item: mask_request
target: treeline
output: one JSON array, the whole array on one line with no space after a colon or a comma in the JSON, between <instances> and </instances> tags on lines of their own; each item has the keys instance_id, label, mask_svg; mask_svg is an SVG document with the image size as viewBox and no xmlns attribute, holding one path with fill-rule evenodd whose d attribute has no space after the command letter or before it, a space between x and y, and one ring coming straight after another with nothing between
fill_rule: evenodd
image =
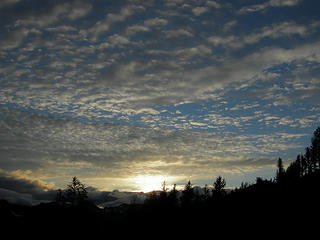
<instances>
[{"instance_id":1,"label":"treeline","mask_svg":"<svg viewBox=\"0 0 320 240\"><path fill-rule=\"evenodd\" d=\"M151 193L150 197L145 202L146 205L169 205L185 207L194 204L198 204L202 202L221 200L221 199L226 197L230 198L237 193L246 191L251 189L262 188L262 186L270 186L277 187L282 186L288 187L299 182L303 182L306 178L318 177L320 170L320 127L315 130L311 141L311 145L305 149L305 153L298 154L296 160L290 163L286 170L280 157L278 160L277 165L277 170L274 179L264 180L259 177L256 179L256 183L250 184L242 182L240 187L233 190L227 195L225 189L226 183L225 179L220 176L217 177L210 189L206 184L202 193L195 191L190 181L185 186L180 195L179 195L175 185L170 192L166 187L166 182L162 182L162 190L160 193L156 192Z\"/></svg>"},{"instance_id":2,"label":"treeline","mask_svg":"<svg viewBox=\"0 0 320 240\"><path fill-rule=\"evenodd\" d=\"M244 228L248 226L260 228L272 224L281 226L281 224L288 224L292 227L297 227L297 230L306 227L316 226L319 212L320 194L320 127L314 131L310 146L306 148L304 154L299 154L295 161L291 162L287 168L284 167L282 159L278 158L277 170L273 179L267 179L257 178L255 183L242 183L241 186L228 192L225 191L226 181L221 176L217 177L210 188L206 185L200 193L197 189L193 187L190 181L187 183L182 191L177 191L176 185L170 190L166 188L166 183L163 181L162 191L158 192L153 192L145 202L141 209L134 213L130 219L151 219L158 224L165 223L173 225L186 226L189 224L193 226L204 227L214 227L218 229L225 229L229 227L235 227ZM150 225L148 221L145 224Z\"/></svg>"},{"instance_id":3,"label":"treeline","mask_svg":"<svg viewBox=\"0 0 320 240\"><path fill-rule=\"evenodd\" d=\"M225 190L226 182L220 175L213 181L212 185L202 188L194 187L189 180L182 191L177 189L175 184L172 189L168 189L166 183L162 183L162 190L158 192L152 192L143 204L132 204L111 208L100 209L88 200L86 187L75 176L65 190L58 190L55 202L30 207L15 206L5 202L0 202L0 208L1 216L5 221L6 228L11 227L25 231L33 230L34 228L49 231L57 229L62 232L70 232L74 235L80 235L89 233L106 234L111 231L117 233L117 237L139 233L151 232L150 239L160 235L168 237L173 236L188 236L194 234L216 236L232 231L239 234L244 233L248 234L262 230L263 238L271 231L283 231L283 226L289 226L291 233L299 232L306 236L318 227L320 195L320 128L317 128L313 135L310 146L305 149L305 153L298 155L295 161L291 162L288 167L284 167L282 159L278 158L277 169L274 178L270 179L257 178L255 183L242 183L240 187L232 190Z\"/></svg>"},{"instance_id":4,"label":"treeline","mask_svg":"<svg viewBox=\"0 0 320 240\"><path fill-rule=\"evenodd\" d=\"M311 145L305 149L305 153L298 154L296 160L291 163L285 171L284 169L281 157L278 162L278 169L276 174L276 178L277 182L288 181L292 179L297 179L304 176L310 175L320 170L320 127L316 129L311 140Z\"/></svg>"}]
</instances>

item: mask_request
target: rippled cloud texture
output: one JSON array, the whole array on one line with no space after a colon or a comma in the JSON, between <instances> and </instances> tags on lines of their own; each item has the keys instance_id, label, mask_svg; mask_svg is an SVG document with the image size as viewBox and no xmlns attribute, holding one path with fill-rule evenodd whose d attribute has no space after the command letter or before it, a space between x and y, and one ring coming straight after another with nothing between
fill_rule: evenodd
<instances>
[{"instance_id":1,"label":"rippled cloud texture","mask_svg":"<svg viewBox=\"0 0 320 240\"><path fill-rule=\"evenodd\" d=\"M0 3L0 154L0 177L7 180L0 187L2 194L27 194L17 187L17 183L29 184L31 192L40 189L48 192L52 189L65 186L72 176L76 175L85 182L102 190L141 190L133 180L135 176L162 176L175 179L176 183L183 184L190 179L196 184L212 183L213 179L219 175L225 176L229 186L237 186L243 181L251 181L256 176L272 177L277 157L281 157L286 161L293 160L298 153L308 146L310 137L320 121L320 18L317 10L320 6L318 1L288 0L242 1L216 1L176 0L160 1L146 0L108 1L96 0L92 1L78 0L71 1L5 0Z\"/></svg>"}]
</instances>

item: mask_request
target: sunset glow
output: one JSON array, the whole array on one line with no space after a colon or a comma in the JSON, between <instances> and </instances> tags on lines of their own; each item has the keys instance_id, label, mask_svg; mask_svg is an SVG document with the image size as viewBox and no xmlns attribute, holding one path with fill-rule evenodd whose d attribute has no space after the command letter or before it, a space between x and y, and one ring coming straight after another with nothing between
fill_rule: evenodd
<instances>
[{"instance_id":1,"label":"sunset glow","mask_svg":"<svg viewBox=\"0 0 320 240\"><path fill-rule=\"evenodd\" d=\"M133 178L132 177L132 181L136 184L135 185L138 191L147 192L149 192L155 190L161 190L162 188L162 184L165 180L166 184L166 187L169 188L172 186L167 183L172 181L177 178L172 177L168 177L157 175L139 175Z\"/></svg>"}]
</instances>

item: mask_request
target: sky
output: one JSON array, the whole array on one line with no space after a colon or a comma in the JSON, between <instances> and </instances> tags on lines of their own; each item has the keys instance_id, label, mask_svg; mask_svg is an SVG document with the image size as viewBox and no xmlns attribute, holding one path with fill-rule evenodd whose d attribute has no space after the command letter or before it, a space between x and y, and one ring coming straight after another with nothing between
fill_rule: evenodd
<instances>
[{"instance_id":1,"label":"sky","mask_svg":"<svg viewBox=\"0 0 320 240\"><path fill-rule=\"evenodd\" d=\"M243 182L252 182L257 177L270 178L274 177L277 158L281 157L286 165L308 146L313 133L320 121L320 29L319 0L245 0L241 1L203 0L68 0L1 0L0 5L0 179L0 195L21 196L65 187L75 175L86 184L102 191L118 189L122 191L147 191L161 187L161 182L165 180L169 186L173 184L184 185L189 179L195 185L211 185L217 176L224 176L228 187L238 186Z\"/></svg>"}]
</instances>

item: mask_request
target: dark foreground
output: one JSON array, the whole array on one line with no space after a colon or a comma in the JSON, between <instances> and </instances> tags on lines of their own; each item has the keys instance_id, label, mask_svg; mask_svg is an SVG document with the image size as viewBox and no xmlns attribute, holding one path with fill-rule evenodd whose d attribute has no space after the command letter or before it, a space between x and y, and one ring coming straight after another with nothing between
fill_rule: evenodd
<instances>
[{"instance_id":1,"label":"dark foreground","mask_svg":"<svg viewBox=\"0 0 320 240\"><path fill-rule=\"evenodd\" d=\"M40 233L57 236L68 234L75 236L93 235L106 236L134 236L139 235L144 236L148 233L156 234L154 236L175 234L186 237L190 234L202 234L207 233L211 235L224 233L228 234L243 233L247 231L264 231L259 233L261 237L271 232L282 231L287 231L294 234L307 234L319 227L320 191L320 176L319 171L296 179L288 179L281 182L260 179L254 184L237 189L228 194L223 193L215 195L193 195L186 203L172 198L170 192L162 193L149 198L144 204L136 205L124 205L114 208L101 209L89 202L84 202L76 206L68 205L61 205L55 202L42 204L30 207L11 204L5 201L1 201L0 206L1 211L2 231L11 234L31 234L36 235Z\"/></svg>"}]
</instances>

